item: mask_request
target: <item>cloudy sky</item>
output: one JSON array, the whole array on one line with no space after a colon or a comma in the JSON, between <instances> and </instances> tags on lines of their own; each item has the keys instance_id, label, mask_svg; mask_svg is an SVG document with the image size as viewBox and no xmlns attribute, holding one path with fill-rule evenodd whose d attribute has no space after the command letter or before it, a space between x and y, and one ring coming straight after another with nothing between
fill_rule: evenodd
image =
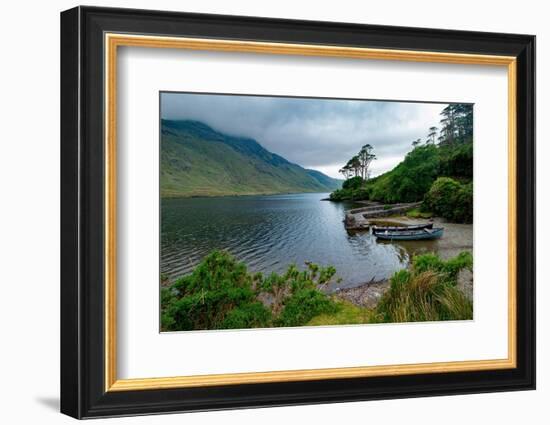
<instances>
[{"instance_id":1,"label":"cloudy sky","mask_svg":"<svg viewBox=\"0 0 550 425\"><path fill-rule=\"evenodd\" d=\"M161 93L161 114L163 119L188 119L201 121L219 131L227 134L253 138L270 151L304 167L316 169L333 177L342 178L337 172L366 142L371 144L378 159L372 164L372 177L389 170L399 163L411 148L411 142L419 138L425 140L429 126L439 126L439 114L446 104L413 103L354 100L312 99L298 98L170 93Z\"/></svg>"}]
</instances>

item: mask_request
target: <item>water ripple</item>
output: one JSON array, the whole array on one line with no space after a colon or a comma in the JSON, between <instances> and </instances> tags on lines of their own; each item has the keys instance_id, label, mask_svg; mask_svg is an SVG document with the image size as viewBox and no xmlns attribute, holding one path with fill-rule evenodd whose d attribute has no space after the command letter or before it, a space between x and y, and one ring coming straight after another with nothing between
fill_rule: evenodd
<instances>
[{"instance_id":1,"label":"water ripple","mask_svg":"<svg viewBox=\"0 0 550 425\"><path fill-rule=\"evenodd\" d=\"M213 249L226 250L245 262L250 270L266 273L284 271L291 263L303 267L305 261L310 261L323 265L334 265L341 280L340 286L354 286L372 279L387 278L397 270L407 266L409 259L407 252L398 244L380 244L368 233L348 234L343 227L344 210L351 206L319 201L327 194L297 194L287 195L178 199L162 199L161 271L172 279L190 272Z\"/></svg>"}]
</instances>

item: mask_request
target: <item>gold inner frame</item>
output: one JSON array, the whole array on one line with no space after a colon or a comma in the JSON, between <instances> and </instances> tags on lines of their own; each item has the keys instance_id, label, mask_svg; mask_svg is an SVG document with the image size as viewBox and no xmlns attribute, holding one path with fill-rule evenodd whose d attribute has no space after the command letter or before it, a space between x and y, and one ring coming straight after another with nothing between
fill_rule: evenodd
<instances>
[{"instance_id":1,"label":"gold inner frame","mask_svg":"<svg viewBox=\"0 0 550 425\"><path fill-rule=\"evenodd\" d=\"M105 179L105 377L105 391L120 391L260 383L417 374L491 370L515 368L517 363L516 352L516 255L517 251L516 206L516 81L516 57L384 49L378 49L316 45L152 36L105 33L105 41ZM117 49L121 46L239 52L271 54L333 57L400 61L502 66L507 68L508 76L508 357L504 359L426 363L278 371L184 376L158 378L118 379L116 369L117 356L116 291L116 210L116 183Z\"/></svg>"}]
</instances>

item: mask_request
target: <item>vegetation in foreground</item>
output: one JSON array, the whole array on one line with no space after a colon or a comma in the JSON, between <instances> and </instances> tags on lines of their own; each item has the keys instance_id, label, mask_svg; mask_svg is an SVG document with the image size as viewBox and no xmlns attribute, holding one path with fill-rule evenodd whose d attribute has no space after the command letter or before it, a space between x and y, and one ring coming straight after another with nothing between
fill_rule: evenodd
<instances>
[{"instance_id":1,"label":"vegetation in foreground","mask_svg":"<svg viewBox=\"0 0 550 425\"><path fill-rule=\"evenodd\" d=\"M210 329L232 329L262 327L301 326L319 314L336 312L337 304L321 290L334 279L336 271L332 266L324 268L310 263L303 272L293 265L282 275L274 273L265 276L260 273L252 274L248 272L245 264L238 262L227 252L214 251L203 260L190 275L181 278L168 288L162 289L161 300L161 328L166 331Z\"/></svg>"},{"instance_id":2,"label":"vegetation in foreground","mask_svg":"<svg viewBox=\"0 0 550 425\"><path fill-rule=\"evenodd\" d=\"M283 275L273 273L267 276L249 273L245 265L237 261L229 253L216 251L206 257L190 275L181 278L161 292L161 331L258 328L371 323L383 323L421 321L460 320L471 319L473 314L472 302L456 287L458 273L463 268L472 268L472 255L466 251L450 261L444 261L434 254L428 254L415 257L410 270L397 271L391 279L391 285L375 309L360 307L326 293L323 289L337 278L334 267L320 267L311 263L306 264L305 270L300 270L293 264Z\"/></svg>"},{"instance_id":3,"label":"vegetation in foreground","mask_svg":"<svg viewBox=\"0 0 550 425\"><path fill-rule=\"evenodd\" d=\"M424 143L419 139L411 143L413 148L395 168L375 178L369 178L371 161L376 160L372 146L366 144L359 154L351 159L341 170L345 178L342 188L333 192L329 198L334 201L355 200L370 200L386 204L423 201L422 212L431 212L450 221L472 223L473 197L473 111L471 105L460 104L447 106L442 112L442 126L437 139L438 127L431 127Z\"/></svg>"}]
</instances>

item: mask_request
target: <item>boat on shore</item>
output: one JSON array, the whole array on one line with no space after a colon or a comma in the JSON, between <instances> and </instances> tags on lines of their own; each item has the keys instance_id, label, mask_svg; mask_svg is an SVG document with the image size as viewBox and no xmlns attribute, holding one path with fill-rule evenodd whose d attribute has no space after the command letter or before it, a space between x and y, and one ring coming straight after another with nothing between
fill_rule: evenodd
<instances>
[{"instance_id":1,"label":"boat on shore","mask_svg":"<svg viewBox=\"0 0 550 425\"><path fill-rule=\"evenodd\" d=\"M376 233L388 231L409 231L413 230L432 229L433 227L433 223L427 223L423 224L399 226L371 226L373 233Z\"/></svg>"},{"instance_id":2,"label":"boat on shore","mask_svg":"<svg viewBox=\"0 0 550 425\"><path fill-rule=\"evenodd\" d=\"M386 240L425 240L436 239L440 238L443 234L444 228L424 228L422 229L401 231L391 231L377 232L373 234L377 239Z\"/></svg>"}]
</instances>

